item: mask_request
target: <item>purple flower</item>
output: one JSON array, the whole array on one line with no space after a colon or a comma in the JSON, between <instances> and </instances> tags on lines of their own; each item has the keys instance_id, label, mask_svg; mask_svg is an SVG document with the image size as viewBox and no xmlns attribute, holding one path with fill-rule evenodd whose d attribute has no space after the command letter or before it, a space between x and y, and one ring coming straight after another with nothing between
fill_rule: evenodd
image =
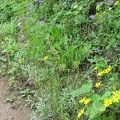
<instances>
[{"instance_id":1,"label":"purple flower","mask_svg":"<svg viewBox=\"0 0 120 120\"><path fill-rule=\"evenodd\" d=\"M103 3L104 2L97 2L97 6L100 7Z\"/></svg>"},{"instance_id":2,"label":"purple flower","mask_svg":"<svg viewBox=\"0 0 120 120\"><path fill-rule=\"evenodd\" d=\"M17 27L20 29L22 28L21 23L18 23Z\"/></svg>"},{"instance_id":3,"label":"purple flower","mask_svg":"<svg viewBox=\"0 0 120 120\"><path fill-rule=\"evenodd\" d=\"M112 5L113 5L115 0L107 0L107 1L103 3L107 4L111 6Z\"/></svg>"},{"instance_id":4,"label":"purple flower","mask_svg":"<svg viewBox=\"0 0 120 120\"><path fill-rule=\"evenodd\" d=\"M112 17L113 16L108 15L108 19Z\"/></svg>"},{"instance_id":5,"label":"purple flower","mask_svg":"<svg viewBox=\"0 0 120 120\"><path fill-rule=\"evenodd\" d=\"M43 26L44 24L44 23L41 19L40 21L40 25Z\"/></svg>"},{"instance_id":6,"label":"purple flower","mask_svg":"<svg viewBox=\"0 0 120 120\"><path fill-rule=\"evenodd\" d=\"M23 33L20 38L21 38L22 41L24 41L25 37Z\"/></svg>"},{"instance_id":7,"label":"purple flower","mask_svg":"<svg viewBox=\"0 0 120 120\"><path fill-rule=\"evenodd\" d=\"M23 21L25 21L27 19L23 17L23 18L20 19Z\"/></svg>"},{"instance_id":8,"label":"purple flower","mask_svg":"<svg viewBox=\"0 0 120 120\"><path fill-rule=\"evenodd\" d=\"M95 3L98 5L96 6L100 6L100 2Z\"/></svg>"},{"instance_id":9,"label":"purple flower","mask_svg":"<svg viewBox=\"0 0 120 120\"><path fill-rule=\"evenodd\" d=\"M19 22L23 21L23 23L26 19L24 16L23 18L19 18L18 21Z\"/></svg>"},{"instance_id":10,"label":"purple flower","mask_svg":"<svg viewBox=\"0 0 120 120\"><path fill-rule=\"evenodd\" d=\"M97 49L93 52L98 53L101 51L98 49Z\"/></svg>"},{"instance_id":11,"label":"purple flower","mask_svg":"<svg viewBox=\"0 0 120 120\"><path fill-rule=\"evenodd\" d=\"M111 6L112 4L113 6L114 0L108 0L108 4Z\"/></svg>"},{"instance_id":12,"label":"purple flower","mask_svg":"<svg viewBox=\"0 0 120 120\"><path fill-rule=\"evenodd\" d=\"M92 21L94 19L94 15L90 15L89 17Z\"/></svg>"},{"instance_id":13,"label":"purple flower","mask_svg":"<svg viewBox=\"0 0 120 120\"><path fill-rule=\"evenodd\" d=\"M41 4L43 3L43 0L38 0L38 3Z\"/></svg>"},{"instance_id":14,"label":"purple flower","mask_svg":"<svg viewBox=\"0 0 120 120\"><path fill-rule=\"evenodd\" d=\"M31 4L29 4L27 5L28 9L31 9L32 8Z\"/></svg>"}]
</instances>

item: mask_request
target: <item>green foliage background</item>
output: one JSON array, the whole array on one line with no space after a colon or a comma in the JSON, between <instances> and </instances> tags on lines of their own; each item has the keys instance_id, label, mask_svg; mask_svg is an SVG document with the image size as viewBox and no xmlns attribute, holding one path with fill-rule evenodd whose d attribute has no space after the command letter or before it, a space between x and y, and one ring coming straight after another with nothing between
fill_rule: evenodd
<instances>
[{"instance_id":1,"label":"green foliage background","mask_svg":"<svg viewBox=\"0 0 120 120\"><path fill-rule=\"evenodd\" d=\"M96 91L101 97L106 90L111 91L114 85L119 91L120 87L120 26L120 21L119 17L120 9L120 3L111 6L107 3L102 5L99 10L95 9L98 1L94 0L46 0L42 1L42 4L39 4L38 0L10 0L8 1L2 0L0 7L0 52L1 56L0 58L1 68L0 73L3 75L8 73L11 77L9 81L9 86L14 88L15 83L20 87L19 91L23 96L27 96L26 99L33 109L32 118L36 120L73 120L78 119L77 116L79 109L83 106L78 103L80 99L84 96L89 96ZM112 120L116 119L116 115L118 112L119 107L116 107L116 111L112 112L111 108L108 112L103 108L100 114L93 111L94 107L90 107L92 112L86 112L87 117L83 116L79 119L83 120L92 119L107 120L107 118ZM95 66L99 66L100 71L104 69L109 66L112 66L112 75L107 75L102 77L98 77L93 69ZM95 89L94 86L95 82L102 80L105 85L105 89ZM82 86L84 84L90 87L86 93ZM96 101L93 104L97 106L101 104ZM94 15L94 20L90 19L90 15ZM47 60L44 59L45 56L49 56ZM98 53L94 52L98 49L99 51ZM110 110L112 114L107 114ZM22 40L22 35L24 35L24 39ZM86 82L91 83L89 86Z\"/></svg>"}]
</instances>

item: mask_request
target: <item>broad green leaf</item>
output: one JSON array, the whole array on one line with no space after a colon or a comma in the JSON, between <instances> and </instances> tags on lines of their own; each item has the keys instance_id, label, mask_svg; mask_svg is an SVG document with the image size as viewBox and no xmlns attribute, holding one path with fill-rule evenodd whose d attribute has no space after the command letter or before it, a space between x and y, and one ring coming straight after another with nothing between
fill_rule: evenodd
<instances>
[{"instance_id":1,"label":"broad green leaf","mask_svg":"<svg viewBox=\"0 0 120 120\"><path fill-rule=\"evenodd\" d=\"M97 101L93 102L94 103L90 106L92 107L89 107L85 113L85 115L89 116L89 118L90 120L97 117L102 114L103 110L104 112L106 108L104 107L102 102L100 101Z\"/></svg>"},{"instance_id":2,"label":"broad green leaf","mask_svg":"<svg viewBox=\"0 0 120 120\"><path fill-rule=\"evenodd\" d=\"M105 111L106 108L105 107L103 104L103 102L99 101L95 101L93 104L94 107L95 105L96 110L99 112Z\"/></svg>"},{"instance_id":3,"label":"broad green leaf","mask_svg":"<svg viewBox=\"0 0 120 120\"><path fill-rule=\"evenodd\" d=\"M89 79L88 83L82 85L81 88L79 88L75 90L70 93L69 94L69 95L73 95L78 96L82 94L85 94L91 91L92 87L92 81L90 80Z\"/></svg>"},{"instance_id":4,"label":"broad green leaf","mask_svg":"<svg viewBox=\"0 0 120 120\"><path fill-rule=\"evenodd\" d=\"M91 119L96 117L97 113L98 113L95 107L93 106L92 106L88 108L84 114L90 117L88 118L91 120Z\"/></svg>"},{"instance_id":5,"label":"broad green leaf","mask_svg":"<svg viewBox=\"0 0 120 120\"><path fill-rule=\"evenodd\" d=\"M120 101L118 102L115 103L116 106L120 106Z\"/></svg>"},{"instance_id":6,"label":"broad green leaf","mask_svg":"<svg viewBox=\"0 0 120 120\"><path fill-rule=\"evenodd\" d=\"M99 101L100 99L100 95L96 94L91 94L89 97L91 101L97 101L95 100Z\"/></svg>"},{"instance_id":7,"label":"broad green leaf","mask_svg":"<svg viewBox=\"0 0 120 120\"><path fill-rule=\"evenodd\" d=\"M111 92L109 91L107 91L102 95L101 100L103 100L110 97L111 96Z\"/></svg>"}]
</instances>

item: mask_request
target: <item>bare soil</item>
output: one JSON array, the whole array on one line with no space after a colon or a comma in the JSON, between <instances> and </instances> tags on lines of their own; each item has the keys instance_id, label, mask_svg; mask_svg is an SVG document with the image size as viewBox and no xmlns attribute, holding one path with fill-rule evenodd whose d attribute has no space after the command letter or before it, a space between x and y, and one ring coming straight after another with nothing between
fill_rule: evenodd
<instances>
[{"instance_id":1,"label":"bare soil","mask_svg":"<svg viewBox=\"0 0 120 120\"><path fill-rule=\"evenodd\" d=\"M5 99L8 97L7 94L8 91L7 90L8 82L7 81L8 77L7 76L3 77L0 76L0 120L30 120L30 116L31 110L30 108L25 106L25 102L23 99L21 102L17 100L16 99L13 103L9 103L5 102ZM10 94L12 94L11 92Z\"/></svg>"}]
</instances>

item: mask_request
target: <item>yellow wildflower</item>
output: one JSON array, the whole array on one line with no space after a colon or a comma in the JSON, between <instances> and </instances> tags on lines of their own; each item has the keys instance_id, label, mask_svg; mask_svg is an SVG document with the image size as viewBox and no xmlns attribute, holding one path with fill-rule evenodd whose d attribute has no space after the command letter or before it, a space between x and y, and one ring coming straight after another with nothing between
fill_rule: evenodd
<instances>
[{"instance_id":1,"label":"yellow wildflower","mask_svg":"<svg viewBox=\"0 0 120 120\"><path fill-rule=\"evenodd\" d=\"M84 98L82 99L78 102L83 103L86 105L90 102L90 99L88 98Z\"/></svg>"},{"instance_id":2,"label":"yellow wildflower","mask_svg":"<svg viewBox=\"0 0 120 120\"><path fill-rule=\"evenodd\" d=\"M95 85L96 89L97 88L101 86L102 86L104 85L100 82L97 82Z\"/></svg>"},{"instance_id":3,"label":"yellow wildflower","mask_svg":"<svg viewBox=\"0 0 120 120\"><path fill-rule=\"evenodd\" d=\"M108 74L111 70L111 66L110 66L102 72L104 72L104 73Z\"/></svg>"},{"instance_id":4,"label":"yellow wildflower","mask_svg":"<svg viewBox=\"0 0 120 120\"><path fill-rule=\"evenodd\" d=\"M102 72L100 72L96 75L101 76L104 74L103 70Z\"/></svg>"},{"instance_id":5,"label":"yellow wildflower","mask_svg":"<svg viewBox=\"0 0 120 120\"><path fill-rule=\"evenodd\" d=\"M89 97L88 99L85 99L84 104L87 105L90 101Z\"/></svg>"},{"instance_id":6,"label":"yellow wildflower","mask_svg":"<svg viewBox=\"0 0 120 120\"><path fill-rule=\"evenodd\" d=\"M78 102L83 103L84 102L86 98L85 97Z\"/></svg>"},{"instance_id":7,"label":"yellow wildflower","mask_svg":"<svg viewBox=\"0 0 120 120\"><path fill-rule=\"evenodd\" d=\"M47 60L48 58L48 56L46 56L45 55L44 60Z\"/></svg>"},{"instance_id":8,"label":"yellow wildflower","mask_svg":"<svg viewBox=\"0 0 120 120\"><path fill-rule=\"evenodd\" d=\"M97 66L93 69L96 70L98 69L98 66Z\"/></svg>"},{"instance_id":9,"label":"yellow wildflower","mask_svg":"<svg viewBox=\"0 0 120 120\"><path fill-rule=\"evenodd\" d=\"M108 74L111 70L111 66L110 66L106 69L105 69L97 74L98 76L102 76L104 74Z\"/></svg>"},{"instance_id":10,"label":"yellow wildflower","mask_svg":"<svg viewBox=\"0 0 120 120\"><path fill-rule=\"evenodd\" d=\"M19 61L20 64L22 64L22 63L24 59L25 58L21 58Z\"/></svg>"},{"instance_id":11,"label":"yellow wildflower","mask_svg":"<svg viewBox=\"0 0 120 120\"><path fill-rule=\"evenodd\" d=\"M113 4L116 5L120 2L118 1L117 1Z\"/></svg>"},{"instance_id":12,"label":"yellow wildflower","mask_svg":"<svg viewBox=\"0 0 120 120\"><path fill-rule=\"evenodd\" d=\"M116 91L114 92L113 93L114 96L113 97L113 102L119 102L120 98L120 92Z\"/></svg>"},{"instance_id":13,"label":"yellow wildflower","mask_svg":"<svg viewBox=\"0 0 120 120\"><path fill-rule=\"evenodd\" d=\"M84 112L84 108L79 112L77 117L80 118L81 116Z\"/></svg>"},{"instance_id":14,"label":"yellow wildflower","mask_svg":"<svg viewBox=\"0 0 120 120\"><path fill-rule=\"evenodd\" d=\"M113 101L111 98L109 100L108 98L104 100L104 106L107 107L111 105Z\"/></svg>"}]
</instances>

